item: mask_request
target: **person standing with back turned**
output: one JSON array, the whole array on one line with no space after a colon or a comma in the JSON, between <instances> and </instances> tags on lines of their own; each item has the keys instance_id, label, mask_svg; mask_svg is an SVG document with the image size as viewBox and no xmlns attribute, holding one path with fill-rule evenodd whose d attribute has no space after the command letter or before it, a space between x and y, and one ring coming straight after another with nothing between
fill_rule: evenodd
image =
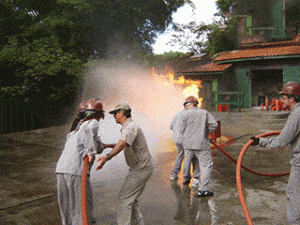
<instances>
[{"instance_id":1,"label":"person standing with back turned","mask_svg":"<svg viewBox=\"0 0 300 225\"><path fill-rule=\"evenodd\" d=\"M281 132L277 137L269 138L262 138L250 137L253 141L252 145L258 145L261 147L269 148L270 149L282 147L289 145L291 145L290 158L291 169L286 191L287 197L287 218L290 224L300 224L300 84L293 82L289 82L284 85L280 93L282 97L284 108L291 110L291 112L284 127Z\"/></svg>"},{"instance_id":2,"label":"person standing with back turned","mask_svg":"<svg viewBox=\"0 0 300 225\"><path fill-rule=\"evenodd\" d=\"M180 121L180 131L183 135L183 145L185 153L185 158L183 170L184 176L184 184L187 184L189 182L189 178L185 176L190 170L191 161L195 155L198 158L200 167L200 182L198 192L199 197L213 196L213 192L209 191L208 186L209 181L211 177L213 162L212 156L210 148L210 141L208 135L214 131L218 126L218 124L213 116L207 111L203 109L198 108L197 106L199 103L196 97L190 95L185 101L184 105L187 110Z\"/></svg>"},{"instance_id":3,"label":"person standing with back turned","mask_svg":"<svg viewBox=\"0 0 300 225\"><path fill-rule=\"evenodd\" d=\"M170 126L169 125L170 128L173 132L173 140L176 146L177 151L177 155L172 172L170 178L171 181L174 181L178 179L178 174L180 173L183 159L184 157L184 149L182 143L182 134L180 133L179 124L180 119L181 121L181 116L186 113L186 109L184 105L184 109L176 114L172 120ZM192 187L198 187L199 183L200 183L199 179L200 173L199 162L198 160L195 156L192 161L193 167L193 176ZM190 171L185 171L189 173L188 174L182 176L187 177L188 177L188 183L190 179Z\"/></svg>"}]
</instances>

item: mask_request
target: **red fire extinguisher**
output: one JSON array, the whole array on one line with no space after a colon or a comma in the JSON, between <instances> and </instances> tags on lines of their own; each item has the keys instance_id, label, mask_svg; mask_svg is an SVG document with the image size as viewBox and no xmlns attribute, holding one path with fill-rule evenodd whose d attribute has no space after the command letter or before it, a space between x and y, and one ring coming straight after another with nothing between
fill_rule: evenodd
<instances>
[{"instance_id":1,"label":"red fire extinguisher","mask_svg":"<svg viewBox=\"0 0 300 225\"><path fill-rule=\"evenodd\" d=\"M268 110L269 108L269 100L267 96L265 99L265 109Z\"/></svg>"}]
</instances>

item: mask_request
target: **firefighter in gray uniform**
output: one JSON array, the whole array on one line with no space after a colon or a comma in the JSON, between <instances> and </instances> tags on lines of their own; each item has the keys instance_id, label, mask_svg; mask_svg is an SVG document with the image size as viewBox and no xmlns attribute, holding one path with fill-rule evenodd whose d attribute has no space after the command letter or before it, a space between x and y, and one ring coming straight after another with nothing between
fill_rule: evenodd
<instances>
[{"instance_id":1,"label":"firefighter in gray uniform","mask_svg":"<svg viewBox=\"0 0 300 225\"><path fill-rule=\"evenodd\" d=\"M200 197L212 196L213 192L209 191L208 186L209 181L211 178L211 174L213 165L213 161L211 152L210 147L210 141L208 135L214 131L218 126L218 124L212 115L207 111L203 109L197 108L198 100L193 96L189 96L186 100L184 104L187 110L185 114L181 118L179 127L181 132L183 136L183 145L185 153L185 159L183 169L183 183L188 184L190 180L188 176L190 169L191 162L194 156L198 157L200 168L200 181L198 195Z\"/></svg>"},{"instance_id":2,"label":"firefighter in gray uniform","mask_svg":"<svg viewBox=\"0 0 300 225\"><path fill-rule=\"evenodd\" d=\"M170 128L173 132L173 140L176 146L177 150L177 155L172 172L170 178L171 182L178 179L178 174L180 173L183 159L184 157L184 149L182 143L182 134L180 133L179 124L180 119L181 121L181 116L186 113L186 110L184 105L184 109L176 114L172 120L170 126L169 125ZM199 183L200 183L199 179L200 173L199 161L195 156L192 161L193 167L193 175L192 187L198 187ZM188 180L190 180L190 174L188 173L189 174L184 176L189 177Z\"/></svg>"},{"instance_id":3,"label":"firefighter in gray uniform","mask_svg":"<svg viewBox=\"0 0 300 225\"><path fill-rule=\"evenodd\" d=\"M125 225L136 224L140 225L144 224L139 208L139 198L143 191L149 179L153 172L153 168L152 157L148 149L146 139L139 125L131 119L131 111L130 106L126 103L119 103L110 113L114 115L116 122L122 125L121 132L121 137L117 144L115 145L110 153L96 160L100 162L96 169L97 170L101 169L106 162L123 150L124 152L126 162L129 167L129 172L121 188L118 198L120 204L119 206L117 222L120 225Z\"/></svg>"},{"instance_id":4,"label":"firefighter in gray uniform","mask_svg":"<svg viewBox=\"0 0 300 225\"><path fill-rule=\"evenodd\" d=\"M57 190L58 202L62 220L62 225L77 225L82 224L80 193L81 193L81 179L84 156L88 156L89 160L89 165L88 174L90 174L90 169L94 161L94 155L102 153L103 149L110 146L101 142L99 134L99 120L104 118L104 113L102 104L99 99L90 99L82 103L83 104L80 108L81 111L78 115L79 117L75 119L70 133L68 133L64 149L56 166ZM88 175L87 184L87 202L88 218L89 224L95 222L92 214L93 210L93 201L91 184Z\"/></svg>"},{"instance_id":5,"label":"firefighter in gray uniform","mask_svg":"<svg viewBox=\"0 0 300 225\"><path fill-rule=\"evenodd\" d=\"M283 86L281 92L284 107L291 110L291 112L284 127L281 132L277 137L269 138L262 138L250 137L253 141L252 145L258 145L261 147L265 147L270 149L282 147L289 145L291 145L290 159L291 169L286 191L287 197L287 216L289 224L300 224L300 84L293 82L289 82Z\"/></svg>"}]
</instances>

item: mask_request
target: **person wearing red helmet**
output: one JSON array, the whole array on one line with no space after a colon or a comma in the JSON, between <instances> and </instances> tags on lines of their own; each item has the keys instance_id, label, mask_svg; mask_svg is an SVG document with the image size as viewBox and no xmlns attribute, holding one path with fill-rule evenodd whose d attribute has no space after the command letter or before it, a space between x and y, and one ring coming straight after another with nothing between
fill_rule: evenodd
<instances>
[{"instance_id":1,"label":"person wearing red helmet","mask_svg":"<svg viewBox=\"0 0 300 225\"><path fill-rule=\"evenodd\" d=\"M178 125L182 115L187 111L185 104L184 109L176 114L172 120L169 127L173 132L173 140L176 146L177 151L177 155L172 172L171 171L170 181L174 181L178 179L178 174L180 173L184 156L184 149L182 143L182 136ZM195 156L192 161L193 167L193 175L192 187L198 187L199 183L200 183L199 179L200 173L199 161ZM189 177L191 176L189 175L185 175Z\"/></svg>"},{"instance_id":2,"label":"person wearing red helmet","mask_svg":"<svg viewBox=\"0 0 300 225\"><path fill-rule=\"evenodd\" d=\"M198 191L198 196L201 197L212 196L213 192L209 191L208 184L211 178L211 175L213 163L212 155L210 149L210 141L208 135L214 131L218 126L218 124L212 115L207 111L203 109L198 108L197 106L199 103L196 97L190 96L185 100L184 105L187 110L185 114L184 113L179 122L180 131L183 136L182 143L184 148L185 154L185 159L183 169L183 185L189 184L190 180L189 172L192 160L196 155L199 162L200 168L200 181Z\"/></svg>"},{"instance_id":3,"label":"person wearing red helmet","mask_svg":"<svg viewBox=\"0 0 300 225\"><path fill-rule=\"evenodd\" d=\"M103 106L99 99L90 99L80 104L78 117L74 121L70 133L67 134L67 139L62 153L56 165L57 191L58 201L63 225L82 224L81 211L81 198L80 194L81 186L81 179L83 160L87 155L89 159L89 173L94 160L94 154L100 154L105 148L111 146L102 143L98 134L99 128L99 122L100 118L104 118ZM90 182L88 178L87 183L87 201L88 217L89 225L93 220L92 214L93 208L92 191Z\"/></svg>"},{"instance_id":4,"label":"person wearing red helmet","mask_svg":"<svg viewBox=\"0 0 300 225\"><path fill-rule=\"evenodd\" d=\"M262 138L250 137L253 141L252 145L258 145L261 147L272 149L286 146L291 145L290 155L290 159L291 169L289 179L286 190L287 198L287 219L290 224L300 224L300 85L295 82L287 82L282 88L281 92L284 108L291 110L290 114L284 127L279 135L275 137L269 138Z\"/></svg>"},{"instance_id":5,"label":"person wearing red helmet","mask_svg":"<svg viewBox=\"0 0 300 225\"><path fill-rule=\"evenodd\" d=\"M71 132L76 129L79 123L86 115L85 116L85 111L87 100L82 101L79 105L78 112L78 113L71 126L70 132Z\"/></svg>"}]
</instances>

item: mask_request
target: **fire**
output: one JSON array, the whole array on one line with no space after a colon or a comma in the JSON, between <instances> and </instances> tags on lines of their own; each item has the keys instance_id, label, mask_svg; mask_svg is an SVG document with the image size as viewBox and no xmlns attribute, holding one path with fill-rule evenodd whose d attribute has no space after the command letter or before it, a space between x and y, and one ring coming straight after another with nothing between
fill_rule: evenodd
<instances>
[{"instance_id":1,"label":"fire","mask_svg":"<svg viewBox=\"0 0 300 225\"><path fill-rule=\"evenodd\" d=\"M202 98L199 97L199 90L202 86L202 81L200 80L191 80L187 79L186 80L184 76L181 76L176 79L174 77L174 72L171 70L168 71L166 75L158 75L153 68L153 72L152 74L155 80L159 83L163 85L172 85L177 87L181 89L183 97L194 96L198 99L199 103L199 108L201 108L202 102Z\"/></svg>"}]
</instances>

